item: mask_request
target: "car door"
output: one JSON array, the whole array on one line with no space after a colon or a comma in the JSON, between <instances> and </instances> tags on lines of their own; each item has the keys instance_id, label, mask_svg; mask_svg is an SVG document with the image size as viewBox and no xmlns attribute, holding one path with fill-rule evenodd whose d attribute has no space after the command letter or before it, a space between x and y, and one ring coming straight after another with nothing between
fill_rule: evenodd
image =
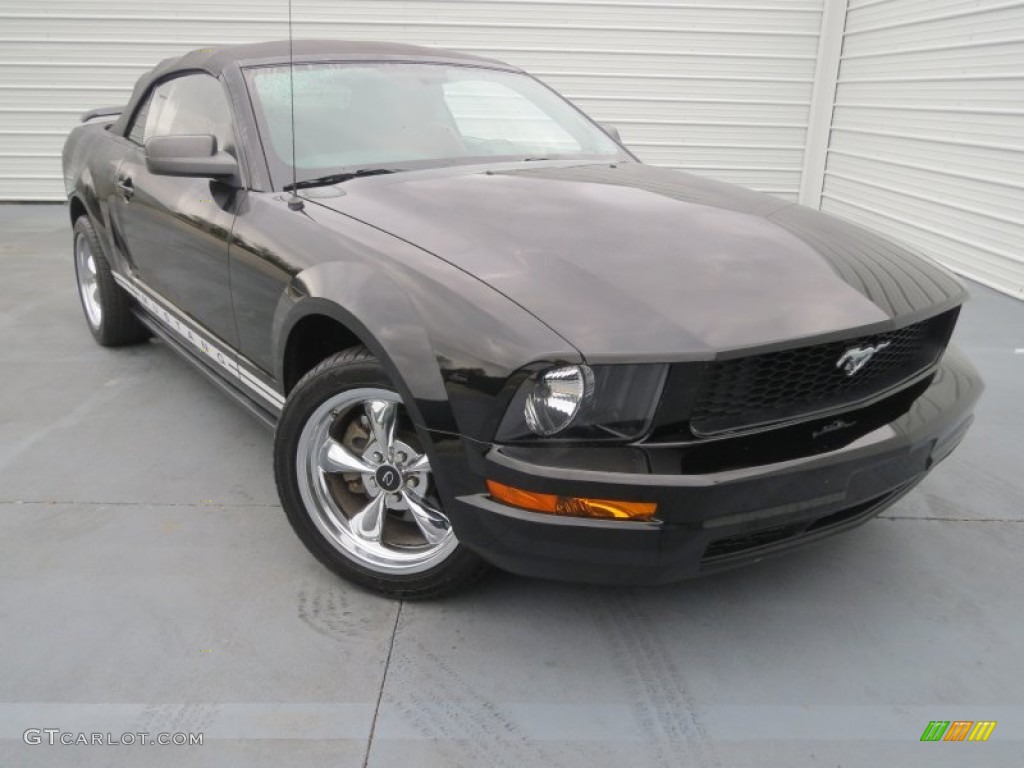
<instances>
[{"instance_id":1,"label":"car door","mask_svg":"<svg viewBox=\"0 0 1024 768\"><path fill-rule=\"evenodd\" d=\"M208 74L187 74L155 85L134 115L127 135L134 145L116 171L115 185L114 220L134 277L231 348L237 349L237 331L230 297L228 243L239 203L245 192L236 185L205 178L159 175L146 170L145 141L157 136L206 134L215 136L218 148L238 157L230 107L221 82Z\"/></svg>"}]
</instances>

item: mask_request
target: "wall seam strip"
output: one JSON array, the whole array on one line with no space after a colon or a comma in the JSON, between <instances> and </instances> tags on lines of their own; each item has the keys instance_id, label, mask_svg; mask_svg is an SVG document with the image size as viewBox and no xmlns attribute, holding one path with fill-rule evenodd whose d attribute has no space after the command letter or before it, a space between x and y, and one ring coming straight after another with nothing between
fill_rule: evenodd
<instances>
[{"instance_id":1,"label":"wall seam strip","mask_svg":"<svg viewBox=\"0 0 1024 768\"><path fill-rule=\"evenodd\" d=\"M820 208L824 182L826 162L835 102L848 8L848 0L824 0L817 58L808 121L808 128L799 194L799 203L815 208Z\"/></svg>"}]
</instances>

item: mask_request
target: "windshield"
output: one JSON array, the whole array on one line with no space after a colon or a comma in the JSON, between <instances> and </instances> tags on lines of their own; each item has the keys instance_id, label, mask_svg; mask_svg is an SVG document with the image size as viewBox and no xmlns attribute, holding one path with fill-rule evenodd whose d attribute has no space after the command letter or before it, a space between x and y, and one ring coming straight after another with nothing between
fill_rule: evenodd
<instances>
[{"instance_id":1,"label":"windshield","mask_svg":"<svg viewBox=\"0 0 1024 768\"><path fill-rule=\"evenodd\" d=\"M531 77L518 73L475 67L414 63L357 63L295 64L294 70L295 165L299 182L360 167L398 169L485 161L576 158L612 159L624 156L619 148L608 136L558 95ZM276 187L292 182L292 147L291 78L287 65L246 69L246 77Z\"/></svg>"}]
</instances>

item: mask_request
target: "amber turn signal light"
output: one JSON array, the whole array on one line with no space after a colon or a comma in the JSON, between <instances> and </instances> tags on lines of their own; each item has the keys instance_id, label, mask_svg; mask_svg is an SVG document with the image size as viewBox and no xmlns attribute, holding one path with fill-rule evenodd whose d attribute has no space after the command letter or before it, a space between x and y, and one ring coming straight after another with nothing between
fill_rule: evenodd
<instances>
[{"instance_id":1,"label":"amber turn signal light","mask_svg":"<svg viewBox=\"0 0 1024 768\"><path fill-rule=\"evenodd\" d=\"M657 504L652 502L636 502L575 497L538 493L515 488L487 479L487 487L493 498L509 505L533 511L557 515L596 518L646 521L653 517L657 509Z\"/></svg>"}]
</instances>

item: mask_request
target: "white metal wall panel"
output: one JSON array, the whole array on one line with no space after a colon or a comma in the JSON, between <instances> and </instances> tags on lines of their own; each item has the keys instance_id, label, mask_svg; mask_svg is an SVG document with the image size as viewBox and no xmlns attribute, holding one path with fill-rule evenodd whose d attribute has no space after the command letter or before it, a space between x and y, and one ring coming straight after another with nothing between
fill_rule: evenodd
<instances>
[{"instance_id":1,"label":"white metal wall panel","mask_svg":"<svg viewBox=\"0 0 1024 768\"><path fill-rule=\"evenodd\" d=\"M294 0L295 36L385 40L442 46L499 58L527 68L571 98L595 118L619 125L625 142L645 160L751 186L795 200L799 184L823 0ZM197 47L286 37L287 6L284 0L52 0L32 5L21 0L0 1L0 199L62 199L59 152L65 135L85 109L124 102L137 76L160 59Z\"/></svg>"},{"instance_id":2,"label":"white metal wall panel","mask_svg":"<svg viewBox=\"0 0 1024 768\"><path fill-rule=\"evenodd\" d=\"M850 0L835 100L821 208L863 223L901 239L964 275L1024 299L1024 2L1000 0Z\"/></svg>"}]
</instances>

